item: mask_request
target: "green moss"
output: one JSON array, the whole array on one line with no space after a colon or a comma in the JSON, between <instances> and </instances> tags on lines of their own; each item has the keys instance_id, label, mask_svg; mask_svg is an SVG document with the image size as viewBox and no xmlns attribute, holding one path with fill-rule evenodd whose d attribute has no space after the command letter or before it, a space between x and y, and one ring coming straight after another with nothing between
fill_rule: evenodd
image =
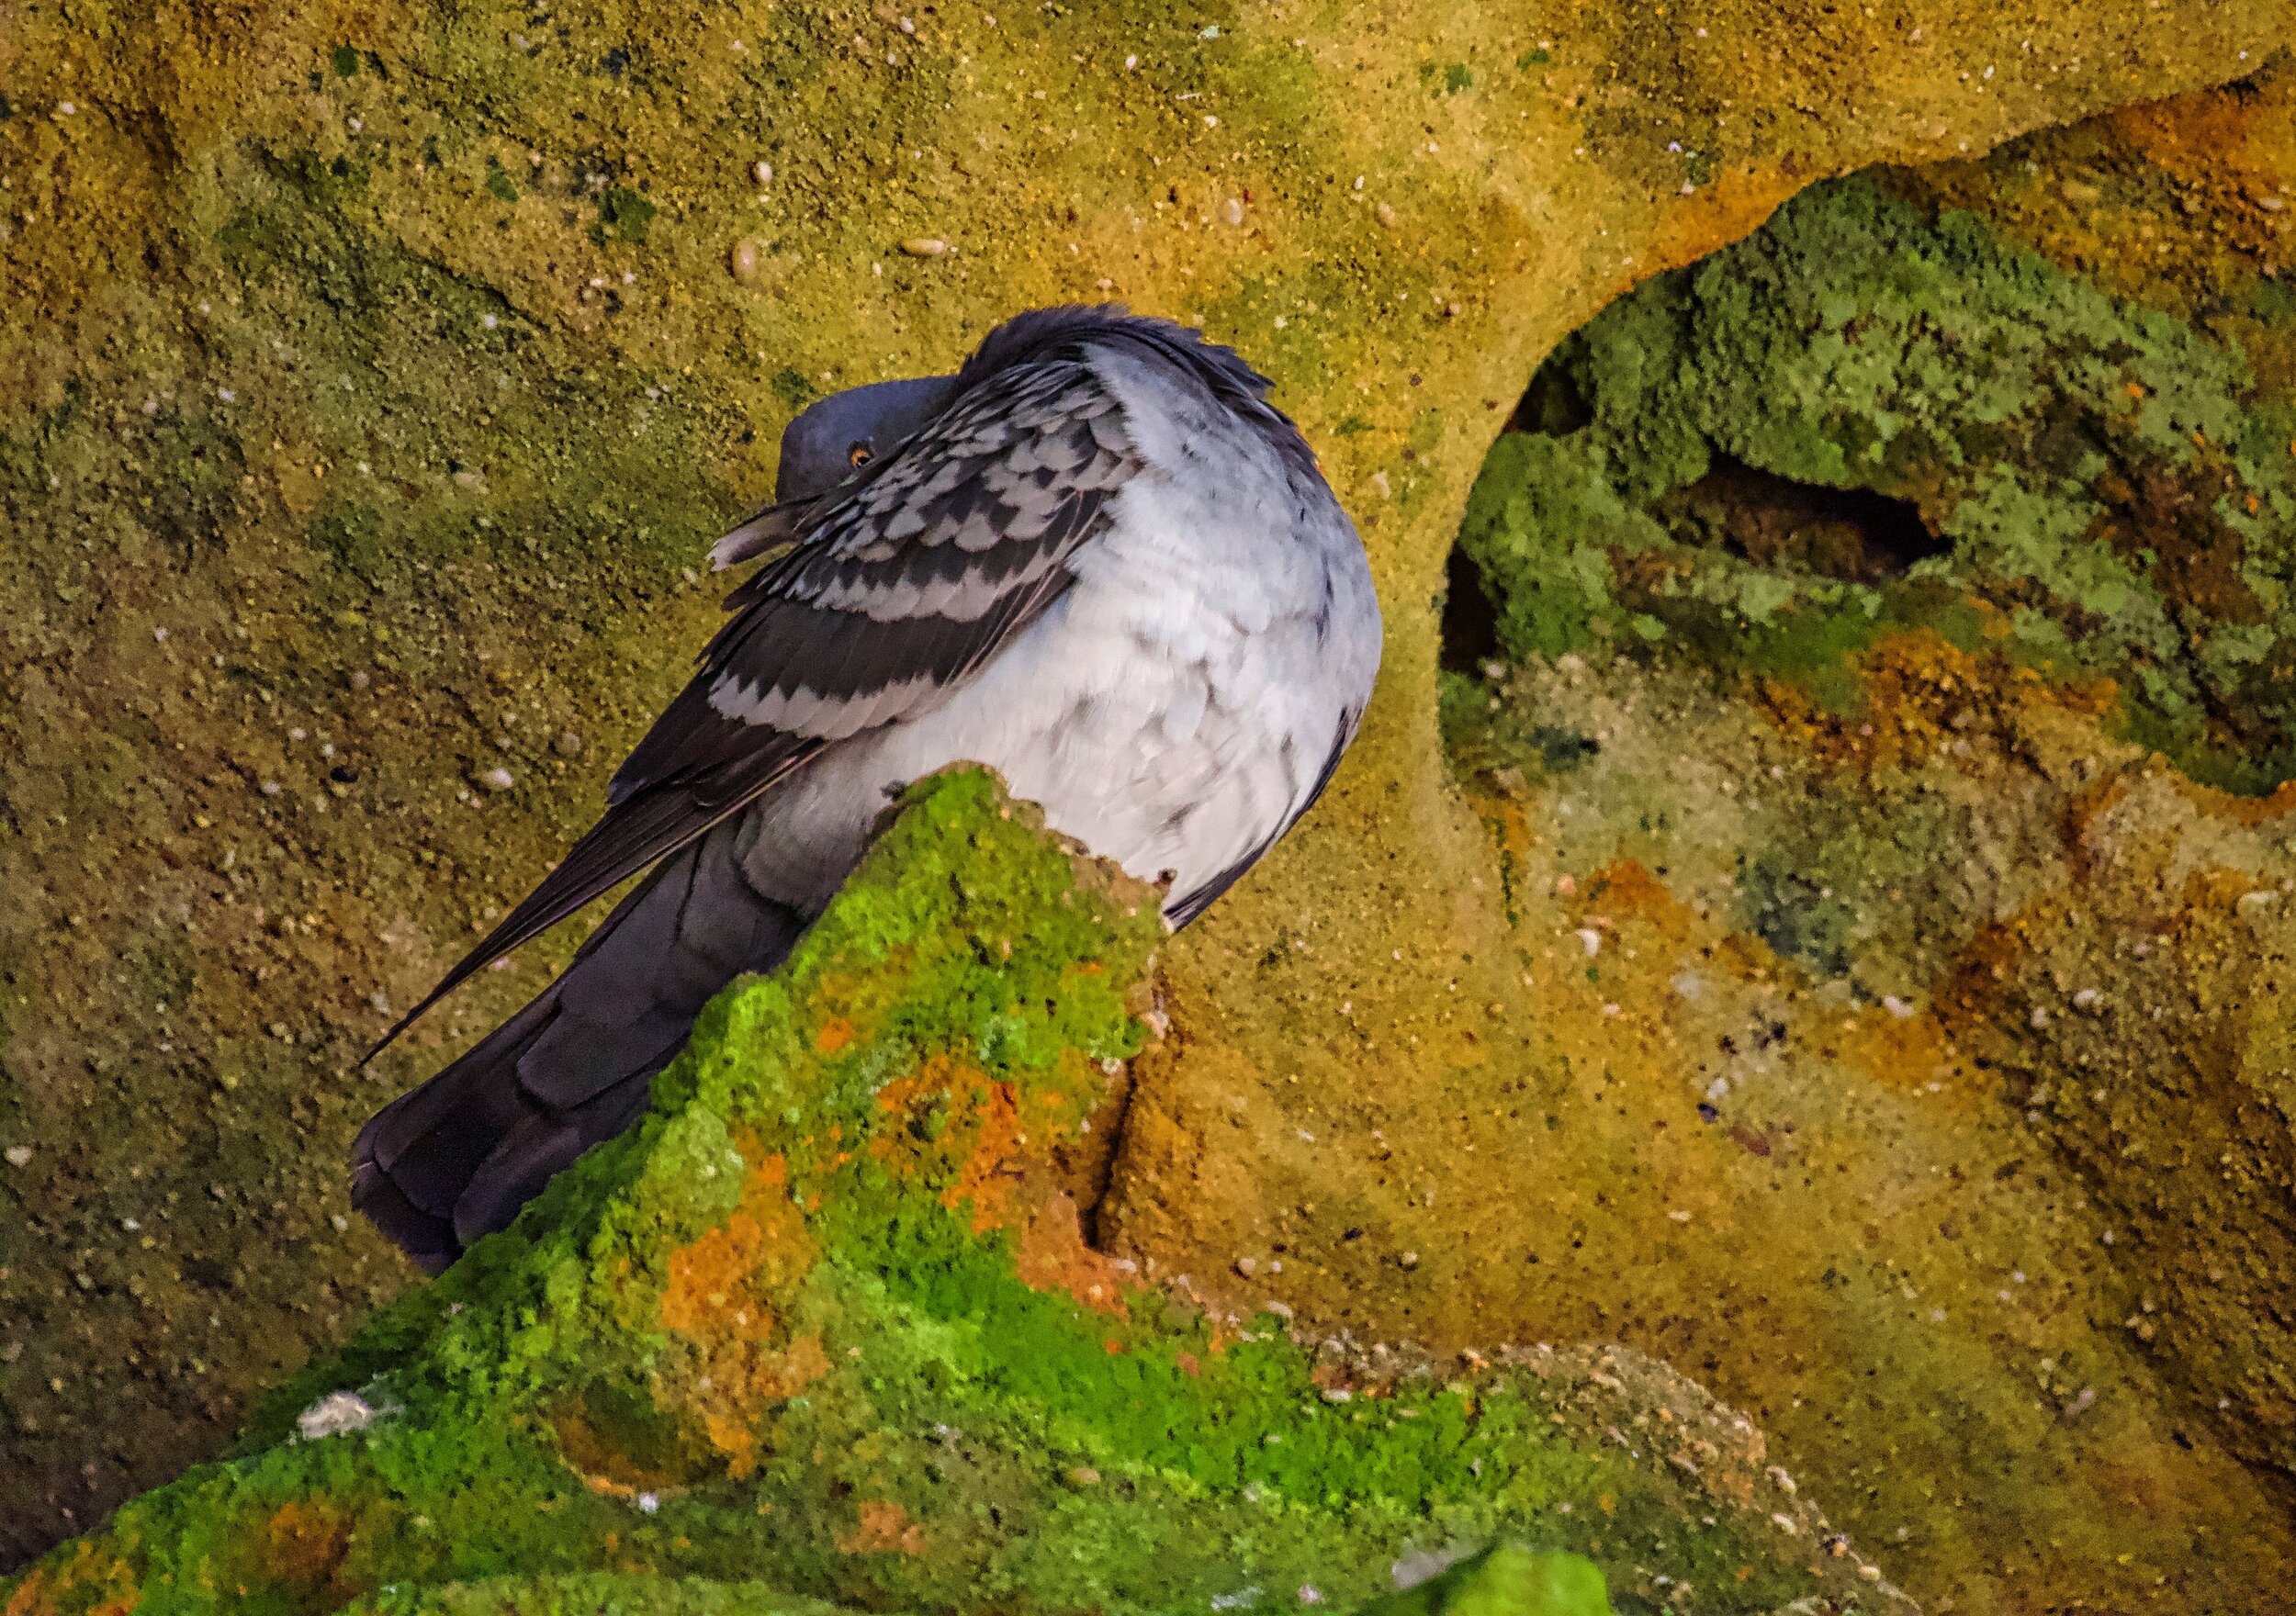
<instances>
[{"instance_id":1,"label":"green moss","mask_svg":"<svg viewBox=\"0 0 2296 1616\"><path fill-rule=\"evenodd\" d=\"M2119 680L2131 728L2158 738L2193 773L2245 789L2267 789L2296 770L2296 497L2285 404L2257 394L2243 356L2179 320L2106 295L1962 212L1929 215L1863 178L1805 192L1752 239L1638 289L1571 337L1548 363L1472 492L1461 539L1493 594L1503 645L1516 656L1660 640L1715 665L1795 679L1838 710L1855 705L1855 653L1891 632L1923 628L2056 676Z\"/></svg>"},{"instance_id":2,"label":"green moss","mask_svg":"<svg viewBox=\"0 0 2296 1616\"><path fill-rule=\"evenodd\" d=\"M605 1610L615 1616L837 1616L840 1607L779 1592L761 1585L609 1573L536 1577L503 1577L430 1588L398 1588L360 1599L347 1608L347 1616L594 1616Z\"/></svg>"},{"instance_id":3,"label":"green moss","mask_svg":"<svg viewBox=\"0 0 2296 1616\"><path fill-rule=\"evenodd\" d=\"M1536 1373L1459 1380L1318 1363L1269 1316L1232 1328L1136 1283L1084 1246L1049 1164L1101 1103L1106 1072L1142 1046L1131 1004L1162 930L1153 892L1052 847L984 775L962 772L917 787L866 865L780 973L720 995L634 1132L583 1157L504 1233L480 1242L440 1281L386 1311L341 1355L298 1375L253 1427L241 1454L127 1505L97 1538L59 1550L31 1574L50 1610L81 1609L49 1584L100 1562L160 1610L312 1610L364 1590L376 1612L490 1610L506 1597L482 1578L546 1577L535 1597L573 1609L609 1570L706 1582L649 1585L647 1610L799 1609L741 1584L871 1608L1193 1609L1258 1587L1351 1605L1379 1592L1413 1543L1524 1538L1550 1554L1503 1554L1415 1597L1452 1610L1602 1610L1601 1575L1570 1550L1639 1580L1658 1566L1716 1591L1711 1610L1767 1609L1813 1583L1736 1524L1692 1518L1663 1475L1558 1429ZM380 1416L351 1433L299 1441L298 1414L347 1389Z\"/></svg>"},{"instance_id":4,"label":"green moss","mask_svg":"<svg viewBox=\"0 0 2296 1616\"><path fill-rule=\"evenodd\" d=\"M1364 1607L1362 1616L1608 1616L1610 1607L1601 1572L1582 1559L1570 1555L1542 1554L1515 1544L1502 1544L1454 1566L1430 1580L1380 1599Z\"/></svg>"},{"instance_id":5,"label":"green moss","mask_svg":"<svg viewBox=\"0 0 2296 1616\"><path fill-rule=\"evenodd\" d=\"M601 199L600 240L612 236L633 244L645 244L658 210L651 201L636 191L618 186L606 189Z\"/></svg>"}]
</instances>

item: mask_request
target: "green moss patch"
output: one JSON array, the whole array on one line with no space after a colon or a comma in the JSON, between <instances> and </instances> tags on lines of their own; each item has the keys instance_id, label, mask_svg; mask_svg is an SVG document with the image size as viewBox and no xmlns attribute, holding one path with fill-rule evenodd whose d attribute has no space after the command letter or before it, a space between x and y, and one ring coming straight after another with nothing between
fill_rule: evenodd
<instances>
[{"instance_id":1,"label":"green moss patch","mask_svg":"<svg viewBox=\"0 0 2296 1616\"><path fill-rule=\"evenodd\" d=\"M2242 352L2169 315L2111 297L1960 211L1930 215L1863 176L1811 189L1750 240L1642 286L1570 337L1545 365L1475 487L1460 540L1495 600L1500 646L1514 656L1671 645L1720 667L1797 681L1842 712L1856 707L1855 655L1887 633L1916 628L2065 679L2110 678L2121 688L2124 725L2214 784L2265 791L2296 773L2296 410L2257 388Z\"/></svg>"}]
</instances>

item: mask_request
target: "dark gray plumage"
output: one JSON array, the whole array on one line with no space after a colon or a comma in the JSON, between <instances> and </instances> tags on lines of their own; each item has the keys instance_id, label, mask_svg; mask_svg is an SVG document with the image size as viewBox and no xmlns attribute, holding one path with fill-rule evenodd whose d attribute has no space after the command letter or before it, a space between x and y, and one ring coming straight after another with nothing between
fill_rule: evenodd
<instances>
[{"instance_id":1,"label":"dark gray plumage","mask_svg":"<svg viewBox=\"0 0 2296 1616\"><path fill-rule=\"evenodd\" d=\"M719 567L766 557L727 600L732 617L701 656L699 671L614 775L604 818L406 1020L473 972L647 866L653 867L544 993L433 1078L371 1119L355 1147L354 1202L433 1271L479 1235L503 1227L552 1174L631 1121L705 1002L737 975L777 964L860 858L892 790L954 761L989 763L1057 827L1145 879L1171 876L1166 918L1185 925L1248 869L1318 795L1356 730L1379 665L1379 613L1361 545L1292 423L1265 401L1266 379L1195 331L1109 308L1040 309L1000 326L956 375L860 387L816 403L784 434L777 502L731 532L712 553Z\"/></svg>"}]
</instances>

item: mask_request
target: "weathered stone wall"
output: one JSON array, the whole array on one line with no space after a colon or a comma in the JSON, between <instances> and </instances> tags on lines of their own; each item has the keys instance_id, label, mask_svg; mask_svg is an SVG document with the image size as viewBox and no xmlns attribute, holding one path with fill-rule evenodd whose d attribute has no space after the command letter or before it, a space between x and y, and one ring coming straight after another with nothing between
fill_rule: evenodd
<instances>
[{"instance_id":1,"label":"weathered stone wall","mask_svg":"<svg viewBox=\"0 0 2296 1616\"><path fill-rule=\"evenodd\" d=\"M0 1554L24 1555L223 1443L250 1399L336 1341L406 1279L344 1205L341 1154L360 1117L533 987L568 943L488 977L416 1044L359 1075L351 1057L586 822L610 764L673 684L713 617L715 590L688 577L709 536L765 490L780 422L817 390L951 362L1003 314L1059 297L1114 297L1199 320L1269 370L1367 533L1390 616L1389 671L1364 740L1315 820L1169 959L1190 1071L1119 1176L1127 1225L1148 1250L1194 1200L1345 1218L1331 1139L1378 1146L1376 1094L1410 1093L1424 1164L1456 1163L1494 1101L1559 1069L1517 1032L1549 1014L1516 967L1490 845L1449 783L1435 736L1436 596L1469 478L1541 355L1622 289L1742 234L1806 183L1873 163L1973 155L2025 129L2249 74L2291 19L2284 4L1844 6L1725 1L1693 11L1281 6L1195 13L748 5L675 17L605 6L41 10L11 17L0 132L0 516L13 564L1 580L2 1004L0 1384L7 1420ZM1339 1325L1400 1252L1359 1240L1289 1265L1283 1293ZM1155 1130L1218 1085L1265 1105L1231 1126ZM1525 1340L1577 1318L1545 1299L1506 1316ZM1344 1133L1276 1117L1300 1094L1343 1114ZM1186 1172L1153 1153L1159 1136L1190 1143ZM1398 1324L1444 1312L1407 1295Z\"/></svg>"}]
</instances>

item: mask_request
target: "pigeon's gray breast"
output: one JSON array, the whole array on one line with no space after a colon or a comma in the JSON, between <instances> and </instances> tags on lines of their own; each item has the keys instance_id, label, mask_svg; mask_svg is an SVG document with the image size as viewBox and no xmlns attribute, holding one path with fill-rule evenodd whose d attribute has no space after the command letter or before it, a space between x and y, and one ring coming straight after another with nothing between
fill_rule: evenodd
<instances>
[{"instance_id":1,"label":"pigeon's gray breast","mask_svg":"<svg viewBox=\"0 0 2296 1616\"><path fill-rule=\"evenodd\" d=\"M1362 545L1322 480L1260 421L1239 416L1199 380L1129 349L1096 351L1090 364L1125 434L1120 447L1106 416L1093 425L1133 469L1106 503L1107 522L1067 561L1076 581L977 674L928 713L835 745L755 808L740 839L744 871L760 892L810 912L824 904L860 854L893 788L953 762L978 761L998 769L1017 795L1041 804L1051 825L1145 880L1172 876L1170 911L1183 919L1266 848L1315 795L1360 719L1379 665L1379 619Z\"/></svg>"}]
</instances>

